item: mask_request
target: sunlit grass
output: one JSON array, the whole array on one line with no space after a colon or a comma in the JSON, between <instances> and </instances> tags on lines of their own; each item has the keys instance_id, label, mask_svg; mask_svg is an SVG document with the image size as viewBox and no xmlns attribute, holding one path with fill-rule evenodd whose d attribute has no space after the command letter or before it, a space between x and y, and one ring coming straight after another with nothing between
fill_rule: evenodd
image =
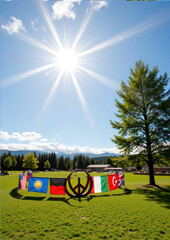
<instances>
[{"instance_id":1,"label":"sunlit grass","mask_svg":"<svg viewBox=\"0 0 170 240\"><path fill-rule=\"evenodd\" d=\"M2 225L1 238L4 239L90 239L170 239L170 216L169 212L170 206L170 177L166 176L156 176L156 182L162 188L151 188L147 186L148 182L148 176L134 175L130 173L125 174L126 189L118 189L111 192L100 194L96 194L83 198L79 201L78 199L71 199L67 196L62 196L49 195L49 189L47 194L34 193L22 190L16 191L15 189L18 184L18 173L14 173L7 176L1 176L1 215ZM68 172L47 172L45 173L35 173L34 176L39 177L64 177L68 176ZM76 177L81 176L82 184L85 180L82 173L77 173L74 180L76 183Z\"/></svg>"}]
</instances>

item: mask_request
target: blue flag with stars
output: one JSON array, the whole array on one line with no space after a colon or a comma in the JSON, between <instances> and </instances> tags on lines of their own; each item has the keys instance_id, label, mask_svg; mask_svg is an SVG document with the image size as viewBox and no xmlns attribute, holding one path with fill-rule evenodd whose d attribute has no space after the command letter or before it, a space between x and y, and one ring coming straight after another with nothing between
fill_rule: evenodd
<instances>
[{"instance_id":1,"label":"blue flag with stars","mask_svg":"<svg viewBox=\"0 0 170 240\"><path fill-rule=\"evenodd\" d=\"M47 193L48 187L49 178L43 178L31 177L30 176L29 181L28 191L34 192Z\"/></svg>"}]
</instances>

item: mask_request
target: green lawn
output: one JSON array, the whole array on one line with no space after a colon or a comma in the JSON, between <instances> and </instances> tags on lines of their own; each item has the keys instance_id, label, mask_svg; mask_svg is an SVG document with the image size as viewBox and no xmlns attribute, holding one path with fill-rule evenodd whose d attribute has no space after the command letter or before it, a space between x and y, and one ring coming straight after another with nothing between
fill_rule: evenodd
<instances>
[{"instance_id":1,"label":"green lawn","mask_svg":"<svg viewBox=\"0 0 170 240\"><path fill-rule=\"evenodd\" d=\"M126 189L119 189L103 194L97 194L84 198L80 201L77 199L71 199L67 196L58 197L53 195L36 193L29 192L22 190L16 191L15 189L18 185L18 173L14 173L7 176L0 176L1 184L1 240L12 239L60 239L78 239L82 240L91 239L164 239L170 239L170 176L155 176L156 182L160 187L150 188L146 186L148 183L148 176L136 175L129 173L125 174ZM50 177L65 177L69 174L66 172L47 172L45 173L37 173L33 176Z\"/></svg>"}]
</instances>

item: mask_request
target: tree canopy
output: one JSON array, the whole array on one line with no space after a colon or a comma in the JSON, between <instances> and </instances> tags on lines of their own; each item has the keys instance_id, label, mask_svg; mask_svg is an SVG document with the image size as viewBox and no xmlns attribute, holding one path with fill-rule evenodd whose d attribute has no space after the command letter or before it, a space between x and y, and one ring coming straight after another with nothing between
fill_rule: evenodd
<instances>
[{"instance_id":1,"label":"tree canopy","mask_svg":"<svg viewBox=\"0 0 170 240\"><path fill-rule=\"evenodd\" d=\"M130 75L127 84L123 81L122 81L120 90L116 92L122 101L115 100L118 111L116 114L118 121L110 121L113 128L118 130L119 135L115 135L113 141L123 153L129 155L128 160L135 162L142 162L148 165L151 185L155 185L153 166L154 163L165 163L165 158L160 157L166 155L170 147L169 141L170 133L170 119L169 115L170 111L170 96L169 98L170 91L166 90L169 80L166 73L163 75L158 76L159 71L157 66L150 70L148 65L146 65L140 60L136 62L134 69L130 69Z\"/></svg>"},{"instance_id":2,"label":"tree canopy","mask_svg":"<svg viewBox=\"0 0 170 240\"><path fill-rule=\"evenodd\" d=\"M50 169L51 167L49 160L45 160L47 161L44 163L44 168L46 169Z\"/></svg>"},{"instance_id":3,"label":"tree canopy","mask_svg":"<svg viewBox=\"0 0 170 240\"><path fill-rule=\"evenodd\" d=\"M9 169L11 167L12 163L12 158L9 156L5 158L4 161L4 166L7 168L5 169Z\"/></svg>"},{"instance_id":4,"label":"tree canopy","mask_svg":"<svg viewBox=\"0 0 170 240\"><path fill-rule=\"evenodd\" d=\"M11 165L13 170L16 166L17 164L17 161L15 157L13 157L12 160Z\"/></svg>"},{"instance_id":5,"label":"tree canopy","mask_svg":"<svg viewBox=\"0 0 170 240\"><path fill-rule=\"evenodd\" d=\"M81 165L80 167L83 169L87 169L85 168L90 164L95 162L87 156L81 155L82 154L74 156L73 161L68 155L67 157L61 156L57 156L57 154L53 152L51 153L38 153L38 156L34 151L34 155L37 159L39 163L37 164L39 165L37 169L41 171L45 170L44 169L44 163L48 160L50 164L50 167L51 169L66 170L74 169L75 167L75 162L77 162L77 166ZM12 167L14 171L15 170L22 170L23 168L23 163L24 155L11 155L11 152L7 152L9 153L5 153L0 156L1 167L4 171L6 168L4 162L5 158L10 157L13 159L14 158L16 159L17 163L17 165ZM82 165L82 160L83 160L83 164ZM81 161L81 164L78 162ZM26 169L30 169L29 167Z\"/></svg>"},{"instance_id":6,"label":"tree canopy","mask_svg":"<svg viewBox=\"0 0 170 240\"><path fill-rule=\"evenodd\" d=\"M31 154L27 154L23 160L23 168L28 169L29 169L33 170L38 168L38 164L39 162L33 153L29 153Z\"/></svg>"}]
</instances>

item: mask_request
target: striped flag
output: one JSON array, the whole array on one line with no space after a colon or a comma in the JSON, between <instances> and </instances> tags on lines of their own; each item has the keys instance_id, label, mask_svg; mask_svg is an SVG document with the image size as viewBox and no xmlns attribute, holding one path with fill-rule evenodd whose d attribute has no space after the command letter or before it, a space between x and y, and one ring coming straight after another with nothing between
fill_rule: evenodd
<instances>
[{"instance_id":1,"label":"striped flag","mask_svg":"<svg viewBox=\"0 0 170 240\"><path fill-rule=\"evenodd\" d=\"M26 190L27 177L22 175L21 173L19 176L19 184L18 188L24 190Z\"/></svg>"},{"instance_id":2,"label":"striped flag","mask_svg":"<svg viewBox=\"0 0 170 240\"><path fill-rule=\"evenodd\" d=\"M108 191L107 176L94 176L93 178L92 176L93 183L93 187L91 193L95 193L106 192Z\"/></svg>"},{"instance_id":3,"label":"striped flag","mask_svg":"<svg viewBox=\"0 0 170 240\"><path fill-rule=\"evenodd\" d=\"M57 195L65 195L65 193L66 179L64 178L50 178L50 194Z\"/></svg>"},{"instance_id":4,"label":"striped flag","mask_svg":"<svg viewBox=\"0 0 170 240\"><path fill-rule=\"evenodd\" d=\"M124 174L125 173L119 172L118 173L118 187L121 187L125 185Z\"/></svg>"}]
</instances>

